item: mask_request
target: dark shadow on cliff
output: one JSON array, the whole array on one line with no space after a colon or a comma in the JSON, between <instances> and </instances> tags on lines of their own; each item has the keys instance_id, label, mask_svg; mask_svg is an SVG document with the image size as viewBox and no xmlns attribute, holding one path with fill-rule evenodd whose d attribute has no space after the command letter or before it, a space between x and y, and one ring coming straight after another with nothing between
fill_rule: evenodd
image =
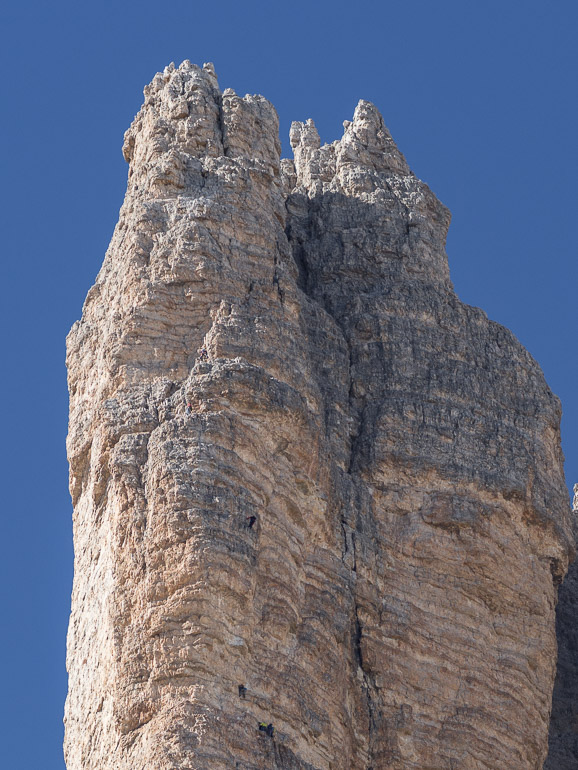
<instances>
[{"instance_id":1,"label":"dark shadow on cliff","mask_svg":"<svg viewBox=\"0 0 578 770\"><path fill-rule=\"evenodd\" d=\"M544 770L575 770L578 766L578 700L576 696L578 685L578 559L570 567L568 574L560 588L557 610L556 630L559 648L557 672L553 695L552 710L549 735L549 753L544 766Z\"/></svg>"}]
</instances>

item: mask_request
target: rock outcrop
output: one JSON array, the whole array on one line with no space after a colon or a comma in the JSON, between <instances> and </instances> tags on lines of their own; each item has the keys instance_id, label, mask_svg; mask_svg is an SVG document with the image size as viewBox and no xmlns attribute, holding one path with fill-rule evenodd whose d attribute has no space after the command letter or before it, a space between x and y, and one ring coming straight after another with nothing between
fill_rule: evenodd
<instances>
[{"instance_id":1,"label":"rock outcrop","mask_svg":"<svg viewBox=\"0 0 578 770\"><path fill-rule=\"evenodd\" d=\"M534 360L507 330L457 299L450 281L444 246L450 215L427 187L412 174L373 104L361 101L341 140L322 147L313 122L292 124L293 160L281 160L276 111L263 97L220 92L212 65L184 64L159 73L145 90L145 103L125 137L124 154L130 165L127 194L104 265L67 340L71 408L68 446L74 514L75 574L68 651L70 687L66 710L66 755L68 770L265 770L330 770L540 768L545 757L556 652L554 616L556 597L573 545L559 438L560 409ZM274 724L274 736L258 729L261 722Z\"/></svg>"}]
</instances>

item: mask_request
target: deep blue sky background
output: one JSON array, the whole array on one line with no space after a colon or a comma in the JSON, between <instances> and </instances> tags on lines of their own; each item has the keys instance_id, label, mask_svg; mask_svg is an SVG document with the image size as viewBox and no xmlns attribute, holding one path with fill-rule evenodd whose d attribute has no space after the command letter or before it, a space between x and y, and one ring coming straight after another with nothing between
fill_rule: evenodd
<instances>
[{"instance_id":1,"label":"deep blue sky background","mask_svg":"<svg viewBox=\"0 0 578 770\"><path fill-rule=\"evenodd\" d=\"M447 247L452 275L459 297L511 328L539 362L564 408L563 433L568 483L578 482L578 405L574 394L577 369L575 304L577 193L577 3L573 0L486 0L482 3L453 0L263 2L231 0L57 2L21 2L0 9L2 93L0 219L5 280L1 306L3 339L2 529L0 567L2 603L0 723L3 729L0 765L11 770L62 770L62 715L66 686L64 654L72 575L71 515L64 444L68 415L63 342L99 269L123 198L127 169L121 154L122 136L141 104L143 86L170 61L214 61L222 88L265 94L278 108L285 153L290 120L313 117L325 142L339 137L359 98L374 101L415 173L427 182L454 214Z\"/></svg>"}]
</instances>

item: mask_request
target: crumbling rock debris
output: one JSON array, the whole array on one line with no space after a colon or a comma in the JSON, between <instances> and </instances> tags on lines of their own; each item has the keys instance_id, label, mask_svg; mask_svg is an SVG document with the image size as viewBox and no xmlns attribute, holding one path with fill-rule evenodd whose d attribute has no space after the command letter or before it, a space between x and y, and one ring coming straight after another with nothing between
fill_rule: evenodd
<instances>
[{"instance_id":1,"label":"crumbling rock debris","mask_svg":"<svg viewBox=\"0 0 578 770\"><path fill-rule=\"evenodd\" d=\"M558 586L574 548L559 439L560 408L536 363L509 331L458 300L451 285L444 247L450 213L409 169L374 105L361 100L341 139L323 147L312 120L291 126L292 160L280 160L277 115L265 98L220 91L213 67L186 63L157 74L145 91L145 103L125 136L124 153L130 167L126 197L102 269L68 338L70 487L74 505L75 574L68 644L70 686L66 709L66 759L69 770L263 769L306 770L540 768L545 757L556 652L554 613ZM260 723L275 725L273 737L259 730Z\"/></svg>"}]
</instances>

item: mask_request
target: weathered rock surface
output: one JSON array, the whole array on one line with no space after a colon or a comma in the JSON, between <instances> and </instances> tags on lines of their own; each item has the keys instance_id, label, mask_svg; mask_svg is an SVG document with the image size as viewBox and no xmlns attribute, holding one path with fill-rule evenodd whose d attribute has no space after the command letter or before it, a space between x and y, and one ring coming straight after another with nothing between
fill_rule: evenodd
<instances>
[{"instance_id":1,"label":"weathered rock surface","mask_svg":"<svg viewBox=\"0 0 578 770\"><path fill-rule=\"evenodd\" d=\"M304 770L540 768L545 757L556 652L554 605L573 545L559 439L560 408L533 359L507 330L458 300L451 286L444 246L450 214L408 168L373 104L360 102L340 141L321 147L313 122L292 124L293 160L281 161L276 112L263 97L220 93L213 68L186 63L157 75L145 91L145 103L125 137L124 153L130 165L127 195L104 265L67 340L71 409L68 445L74 506L75 576L68 648L70 687L66 710L66 757L69 770L263 769ZM274 738L258 730L259 721L276 725Z\"/></svg>"}]
</instances>

